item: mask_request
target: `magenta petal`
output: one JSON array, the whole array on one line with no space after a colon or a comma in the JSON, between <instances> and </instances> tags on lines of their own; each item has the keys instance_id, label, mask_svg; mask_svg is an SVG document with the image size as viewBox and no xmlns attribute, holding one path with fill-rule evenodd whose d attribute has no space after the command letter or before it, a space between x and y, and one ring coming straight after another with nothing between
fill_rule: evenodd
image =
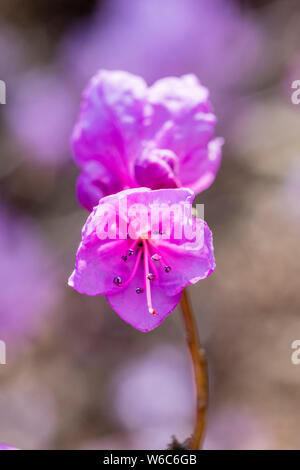
<instances>
[{"instance_id":1,"label":"magenta petal","mask_svg":"<svg viewBox=\"0 0 300 470\"><path fill-rule=\"evenodd\" d=\"M78 164L82 166L88 161L92 159L99 161L120 179L120 183L123 187L130 184L132 176L130 169L131 165L129 160L135 158L141 147L141 139L146 115L145 102L146 85L143 79L125 72L100 70L91 80L84 92L80 112L72 137L72 144L74 155Z\"/></svg>"},{"instance_id":2,"label":"magenta petal","mask_svg":"<svg viewBox=\"0 0 300 470\"><path fill-rule=\"evenodd\" d=\"M181 181L183 185L191 188L196 193L201 192L209 187L213 182L220 167L222 156L222 147L224 143L223 138L216 138L210 141L206 147L195 149L192 153L188 155L181 161L180 170Z\"/></svg>"},{"instance_id":3,"label":"magenta petal","mask_svg":"<svg viewBox=\"0 0 300 470\"><path fill-rule=\"evenodd\" d=\"M161 123L165 122L168 118L172 120L184 114L188 114L193 111L211 112L212 108L209 98L209 92L207 88L201 85L199 81L195 75L190 74L179 77L166 77L155 82L148 90L148 100L154 108L156 115L156 120Z\"/></svg>"},{"instance_id":4,"label":"magenta petal","mask_svg":"<svg viewBox=\"0 0 300 470\"><path fill-rule=\"evenodd\" d=\"M78 200L83 207L90 211L98 204L100 199L105 196L117 192L119 189L119 182L114 178L114 174L98 162L92 159L85 164L82 172L77 179L76 189Z\"/></svg>"},{"instance_id":5,"label":"magenta petal","mask_svg":"<svg viewBox=\"0 0 300 470\"><path fill-rule=\"evenodd\" d=\"M147 149L135 163L135 174L137 182L141 186L148 186L152 189L167 188L177 188L178 159L175 153L169 150L161 149Z\"/></svg>"},{"instance_id":6,"label":"magenta petal","mask_svg":"<svg viewBox=\"0 0 300 470\"><path fill-rule=\"evenodd\" d=\"M207 278L215 269L215 262L214 255L212 234L206 223L198 218L196 223L202 226L204 238L198 243L195 241L186 241L180 244L170 243L162 241L157 244L167 266L171 268L169 272L165 271L163 262L158 267L160 288L165 290L169 295L175 295L183 290L187 286L197 283L199 280Z\"/></svg>"},{"instance_id":7,"label":"magenta petal","mask_svg":"<svg viewBox=\"0 0 300 470\"><path fill-rule=\"evenodd\" d=\"M208 90L200 84L196 77L192 75L176 78L168 78L157 81L148 91L149 99L154 108L154 122L156 122L156 133L154 137L155 145L161 149L169 149L177 155L179 161L178 180L179 184L190 188L197 192L207 188L212 182L219 167L221 156L221 139L212 140L216 123L216 118L212 111Z\"/></svg>"},{"instance_id":8,"label":"magenta petal","mask_svg":"<svg viewBox=\"0 0 300 470\"><path fill-rule=\"evenodd\" d=\"M99 200L104 196L103 190L96 182L91 180L89 176L83 172L78 177L76 184L76 191L78 200L81 205L87 210L92 211L93 207L98 204Z\"/></svg>"},{"instance_id":9,"label":"magenta petal","mask_svg":"<svg viewBox=\"0 0 300 470\"><path fill-rule=\"evenodd\" d=\"M81 293L93 296L113 292L118 288L113 281L116 276L120 276L125 280L130 274L130 264L122 261L122 255L125 254L129 247L129 244L127 240L120 241L120 240L104 242L104 243L95 237L95 239L86 243L82 242L79 247L76 258L76 264L75 269L70 277L68 282L69 286Z\"/></svg>"},{"instance_id":10,"label":"magenta petal","mask_svg":"<svg viewBox=\"0 0 300 470\"><path fill-rule=\"evenodd\" d=\"M137 329L143 332L147 332L155 328L161 324L165 317L171 313L175 309L181 298L181 292L173 296L166 295L166 291L160 288L156 283L158 281L153 281L151 290L153 306L157 312L157 316L150 313L147 307L146 295L145 292L138 294L136 292L136 287L143 287L144 283L144 273L141 266L135 278L129 286L123 289L120 289L120 293L116 293L112 295L107 295L107 298L114 311L125 321Z\"/></svg>"},{"instance_id":11,"label":"magenta petal","mask_svg":"<svg viewBox=\"0 0 300 470\"><path fill-rule=\"evenodd\" d=\"M185 115L172 122L168 121L161 129L157 135L155 140L158 147L161 148L170 149L175 152L181 161L186 157L196 148L205 148L213 136L216 123L216 118L214 114L210 113L197 112L193 112L189 115Z\"/></svg>"}]
</instances>

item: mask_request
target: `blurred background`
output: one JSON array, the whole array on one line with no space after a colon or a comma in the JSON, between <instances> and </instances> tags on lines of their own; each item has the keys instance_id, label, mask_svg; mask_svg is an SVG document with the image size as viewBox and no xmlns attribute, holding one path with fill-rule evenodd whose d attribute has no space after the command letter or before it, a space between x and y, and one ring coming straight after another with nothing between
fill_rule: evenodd
<instances>
[{"instance_id":1,"label":"blurred background","mask_svg":"<svg viewBox=\"0 0 300 470\"><path fill-rule=\"evenodd\" d=\"M300 221L300 170L299 151L300 107L291 103L291 83L300 78L300 3L296 0L150 0L52 0L0 0L0 77L7 85L6 105L0 105L0 335L7 345L7 365L0 365L0 441L24 449L164 449L174 434L184 440L191 431L194 407L191 376L180 315L177 310L156 330L144 335L124 323L110 308L104 297L93 298L78 294L66 286L67 279L72 270L82 225L88 214L77 205L74 187L78 171L71 157L68 139L77 114L81 91L90 77L98 68L123 69L142 75L149 84L162 76L195 73L208 88L219 120L217 134L225 137L223 164L212 187L199 196L198 201L205 204L206 219L213 230L217 268L213 276L189 289L196 314L201 338L207 354L210 378L210 404L204 449L300 449L300 367L291 363L291 342L300 338L299 253Z\"/></svg>"}]
</instances>

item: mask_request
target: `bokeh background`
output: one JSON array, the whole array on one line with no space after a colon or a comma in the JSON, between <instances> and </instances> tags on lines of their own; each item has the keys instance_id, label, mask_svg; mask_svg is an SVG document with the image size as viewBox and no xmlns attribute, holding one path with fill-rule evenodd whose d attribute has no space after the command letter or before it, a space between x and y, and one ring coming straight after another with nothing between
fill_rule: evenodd
<instances>
[{"instance_id":1,"label":"bokeh background","mask_svg":"<svg viewBox=\"0 0 300 470\"><path fill-rule=\"evenodd\" d=\"M291 341L300 338L299 248L300 230L300 106L291 104L291 82L300 78L300 3L296 0L267 1L201 0L52 0L0 0L0 78L7 83L7 104L0 106L0 336L7 344L7 365L0 365L0 441L24 449L164 449L174 433L181 440L190 434L193 417L193 391L180 314L177 310L158 329L146 335L136 331L119 319L103 297L95 298L80 295L66 286L67 278L72 270L82 225L88 214L77 205L74 188L77 172L69 148L69 136L77 114L81 91L89 78L98 68L123 69L142 75L149 84L163 76L194 72L209 89L219 121L217 135L225 136L224 159L215 183L197 199L205 205L206 218L214 233L217 269L213 276L190 289L202 342L206 350L210 376L210 404L204 449L300 449L300 367L291 363Z\"/></svg>"}]
</instances>

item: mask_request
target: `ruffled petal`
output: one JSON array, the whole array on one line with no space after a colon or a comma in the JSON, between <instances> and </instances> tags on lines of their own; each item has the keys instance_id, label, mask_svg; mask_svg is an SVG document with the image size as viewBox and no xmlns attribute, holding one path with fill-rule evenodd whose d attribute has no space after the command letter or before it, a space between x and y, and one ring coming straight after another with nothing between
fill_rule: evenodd
<instances>
[{"instance_id":1,"label":"ruffled petal","mask_svg":"<svg viewBox=\"0 0 300 470\"><path fill-rule=\"evenodd\" d=\"M97 160L112 171L120 180L122 187L130 186L132 175L131 162L137 155L141 147L141 141L147 115L147 107L145 102L146 84L143 79L126 72L100 70L91 80L83 94L80 112L72 137L71 141L75 158L79 165L83 166L85 162L91 159Z\"/></svg>"},{"instance_id":2,"label":"ruffled petal","mask_svg":"<svg viewBox=\"0 0 300 470\"><path fill-rule=\"evenodd\" d=\"M167 78L157 81L148 91L148 98L154 109L153 125L155 129L154 143L160 149L169 149L177 155L179 163L177 181L179 185L190 187L196 192L200 192L210 186L214 179L220 164L223 139L212 139L215 131L216 117L213 113L208 90L202 86L194 75L187 75L180 78ZM153 180L150 175L149 180Z\"/></svg>"},{"instance_id":3,"label":"ruffled petal","mask_svg":"<svg viewBox=\"0 0 300 470\"><path fill-rule=\"evenodd\" d=\"M135 163L135 176L137 181L140 186L147 186L152 189L167 188L175 188L179 185L177 184L178 164L178 158L174 152L164 149L146 149L141 156Z\"/></svg>"},{"instance_id":4,"label":"ruffled petal","mask_svg":"<svg viewBox=\"0 0 300 470\"><path fill-rule=\"evenodd\" d=\"M171 313L175 309L181 298L181 292L173 296L166 295L165 291L159 288L156 281L151 282L151 290L153 306L157 312L157 315L150 314L147 305L146 295L145 292L138 294L136 292L136 287L144 287L144 272L142 266L140 266L134 280L125 288L120 288L119 294L117 291L112 295L107 295L107 298L113 310L125 321L137 329L143 332L147 332L155 328L161 324L165 317Z\"/></svg>"},{"instance_id":5,"label":"ruffled petal","mask_svg":"<svg viewBox=\"0 0 300 470\"><path fill-rule=\"evenodd\" d=\"M180 177L183 185L191 188L196 194L208 188L213 182L220 167L222 156L222 147L224 143L224 139L219 137L212 140L203 148L198 148L186 156L180 163Z\"/></svg>"},{"instance_id":6,"label":"ruffled petal","mask_svg":"<svg viewBox=\"0 0 300 470\"><path fill-rule=\"evenodd\" d=\"M131 272L130 265L122 260L122 255L126 254L129 244L127 240L120 240L103 242L95 237L92 242L90 239L88 243L81 242L76 257L76 262L75 269L70 277L68 282L69 286L73 288L80 293L93 296L105 294L109 292L114 292L118 287L114 282L115 277L120 276L122 280L128 278Z\"/></svg>"},{"instance_id":7,"label":"ruffled petal","mask_svg":"<svg viewBox=\"0 0 300 470\"><path fill-rule=\"evenodd\" d=\"M118 180L114 176L114 174L101 164L95 160L91 160L84 165L83 170L78 177L76 187L76 191L78 200L81 205L88 210L92 211L93 207L98 204L101 198L109 194L117 192L120 189Z\"/></svg>"},{"instance_id":8,"label":"ruffled petal","mask_svg":"<svg viewBox=\"0 0 300 470\"><path fill-rule=\"evenodd\" d=\"M157 134L155 138L156 145L160 148L169 149L176 153L180 162L184 159L188 159L189 154L196 149L205 148L209 142L213 138L216 123L216 119L215 115L211 113L195 112L192 111L190 114L182 116L174 121L168 121L165 123ZM183 164L179 166L183 169Z\"/></svg>"},{"instance_id":9,"label":"ruffled petal","mask_svg":"<svg viewBox=\"0 0 300 470\"><path fill-rule=\"evenodd\" d=\"M190 74L179 77L166 77L155 82L148 90L148 100L151 104L154 110L154 116L153 120L159 128L165 121L179 118L192 112L204 112L208 113L212 111L212 106L209 97L209 92L207 88L201 85L199 81L195 75Z\"/></svg>"},{"instance_id":10,"label":"ruffled petal","mask_svg":"<svg viewBox=\"0 0 300 470\"><path fill-rule=\"evenodd\" d=\"M198 237L193 240L184 240L177 244L166 241L159 241L155 242L163 259L156 264L159 275L159 285L168 295L172 296L182 291L186 286L194 284L200 280L208 277L215 269L215 264L212 233L206 223L200 219L196 219L195 223L198 225ZM170 268L169 272L165 272L165 266Z\"/></svg>"}]
</instances>

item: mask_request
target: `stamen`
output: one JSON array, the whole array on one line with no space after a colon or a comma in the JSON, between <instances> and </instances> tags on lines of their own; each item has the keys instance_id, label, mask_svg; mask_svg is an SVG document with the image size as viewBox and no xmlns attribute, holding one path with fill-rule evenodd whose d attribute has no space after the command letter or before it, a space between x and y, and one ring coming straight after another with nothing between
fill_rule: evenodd
<instances>
[{"instance_id":1,"label":"stamen","mask_svg":"<svg viewBox=\"0 0 300 470\"><path fill-rule=\"evenodd\" d=\"M168 273L171 271L171 267L167 262L166 260L162 255L159 248L157 246L152 240L150 241L149 239L149 244L152 250L153 250L156 252L152 255L151 259L155 261L159 260L162 264L163 262L165 272Z\"/></svg>"},{"instance_id":2,"label":"stamen","mask_svg":"<svg viewBox=\"0 0 300 470\"><path fill-rule=\"evenodd\" d=\"M147 279L149 279L151 281L155 280L156 278L155 274L151 273L150 273L148 274L147 275Z\"/></svg>"},{"instance_id":3,"label":"stamen","mask_svg":"<svg viewBox=\"0 0 300 470\"><path fill-rule=\"evenodd\" d=\"M113 280L114 283L118 286L120 286L122 284L122 280L120 276L116 276Z\"/></svg>"},{"instance_id":4,"label":"stamen","mask_svg":"<svg viewBox=\"0 0 300 470\"><path fill-rule=\"evenodd\" d=\"M122 287L126 287L133 279L137 271L141 258L142 254L142 250L139 250L137 254L137 255L133 269L129 277L124 283L122 286Z\"/></svg>"},{"instance_id":5,"label":"stamen","mask_svg":"<svg viewBox=\"0 0 300 470\"><path fill-rule=\"evenodd\" d=\"M139 287L136 288L136 293L139 294L144 292L144 289L143 289Z\"/></svg>"},{"instance_id":6,"label":"stamen","mask_svg":"<svg viewBox=\"0 0 300 470\"><path fill-rule=\"evenodd\" d=\"M151 290L150 281L148 276L153 273L149 273L149 258L148 245L148 241L144 240L143 239L144 255L144 261L145 279L146 291L147 303L148 309L150 314L155 315L159 314L154 310L154 309L152 305Z\"/></svg>"},{"instance_id":7,"label":"stamen","mask_svg":"<svg viewBox=\"0 0 300 470\"><path fill-rule=\"evenodd\" d=\"M159 261L161 258L161 256L156 253L155 254L151 256L151 259L154 261Z\"/></svg>"},{"instance_id":8,"label":"stamen","mask_svg":"<svg viewBox=\"0 0 300 470\"><path fill-rule=\"evenodd\" d=\"M122 284L122 280L120 276L116 276L113 280L114 283L118 286L126 287L132 280L134 277L137 271L139 263L141 259L142 254L142 250L139 250L137 254L137 255L133 269L128 279L123 283Z\"/></svg>"},{"instance_id":9,"label":"stamen","mask_svg":"<svg viewBox=\"0 0 300 470\"><path fill-rule=\"evenodd\" d=\"M128 256L129 256L133 255L135 246L136 246L139 241L139 239L135 239L137 240L134 240L130 247L128 251Z\"/></svg>"},{"instance_id":10,"label":"stamen","mask_svg":"<svg viewBox=\"0 0 300 470\"><path fill-rule=\"evenodd\" d=\"M153 261L151 256L149 259L149 260L152 270L154 274L154 278L149 280L151 280L158 279L159 275L159 274L154 262Z\"/></svg>"}]
</instances>

